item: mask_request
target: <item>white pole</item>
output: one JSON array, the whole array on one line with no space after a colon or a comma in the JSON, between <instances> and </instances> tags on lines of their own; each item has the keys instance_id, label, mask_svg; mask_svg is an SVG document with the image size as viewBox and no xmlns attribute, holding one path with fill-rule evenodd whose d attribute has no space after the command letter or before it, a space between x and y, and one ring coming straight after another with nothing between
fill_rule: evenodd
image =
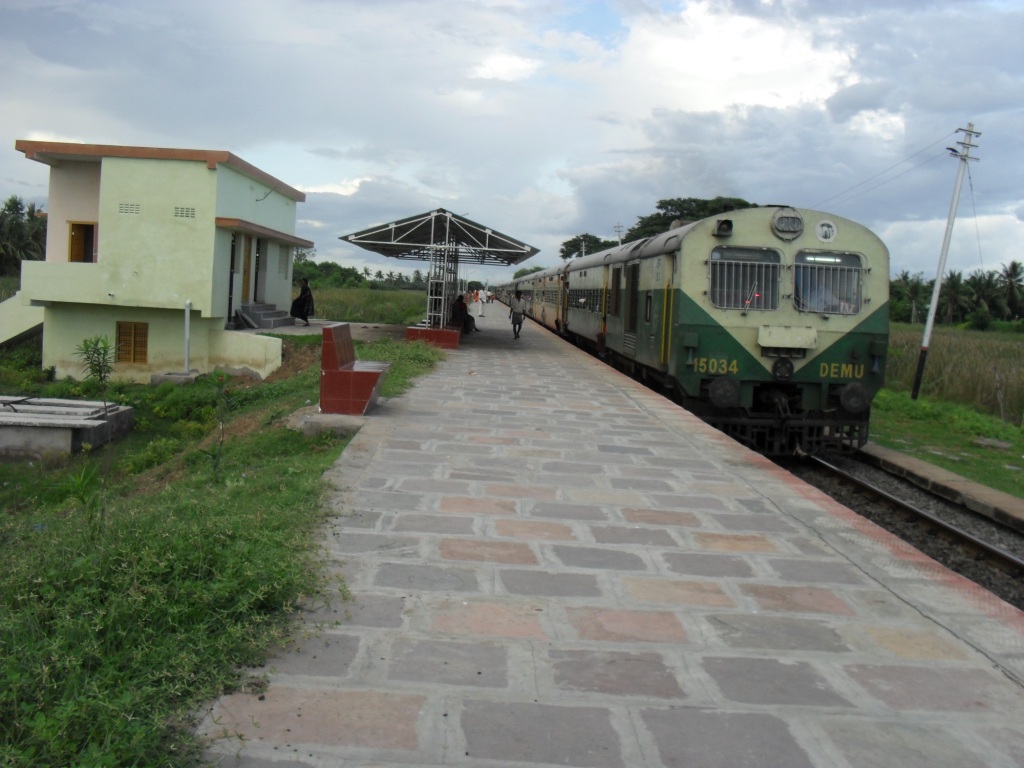
<instances>
[{"instance_id":1,"label":"white pole","mask_svg":"<svg viewBox=\"0 0 1024 768\"><path fill-rule=\"evenodd\" d=\"M190 371L190 312L192 304L191 300L186 300L184 307L184 325L185 347L185 353L184 355L185 367L184 371L187 375Z\"/></svg>"},{"instance_id":2,"label":"white pole","mask_svg":"<svg viewBox=\"0 0 1024 768\"><path fill-rule=\"evenodd\" d=\"M918 363L912 390L912 399L917 400L925 366L929 346L940 295L942 281L962 185L963 178L968 161L975 161L979 158L970 157L970 149L978 145L971 143L971 138L982 134L973 130L973 124L969 123L966 129L957 129L964 134L964 140L957 142L964 149L959 152L949 147L951 153L959 158L958 170L941 251L937 274L934 284L931 301L926 321Z\"/></svg>"}]
</instances>

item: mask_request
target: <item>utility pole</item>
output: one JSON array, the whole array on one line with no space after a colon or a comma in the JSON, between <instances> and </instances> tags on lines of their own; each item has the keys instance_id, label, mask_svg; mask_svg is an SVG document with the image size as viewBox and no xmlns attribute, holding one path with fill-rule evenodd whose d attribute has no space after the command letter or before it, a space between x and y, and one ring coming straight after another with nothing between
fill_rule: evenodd
<instances>
[{"instance_id":1,"label":"utility pole","mask_svg":"<svg viewBox=\"0 0 1024 768\"><path fill-rule=\"evenodd\" d=\"M613 228L616 233L617 238L620 246L622 242L622 235L623 227L621 223L617 223Z\"/></svg>"},{"instance_id":2,"label":"utility pole","mask_svg":"<svg viewBox=\"0 0 1024 768\"><path fill-rule=\"evenodd\" d=\"M956 142L963 150L957 150L952 147L947 147L951 155L959 159L957 174L940 256L937 275L935 281L928 313L916 372L911 395L913 400L917 399L921 384L940 294L942 280L958 204L963 178L968 162L979 160L970 156L971 149L977 146L971 142L973 138L982 134L973 130L973 123L968 123L967 128L957 129L964 134L963 140Z\"/></svg>"}]
</instances>

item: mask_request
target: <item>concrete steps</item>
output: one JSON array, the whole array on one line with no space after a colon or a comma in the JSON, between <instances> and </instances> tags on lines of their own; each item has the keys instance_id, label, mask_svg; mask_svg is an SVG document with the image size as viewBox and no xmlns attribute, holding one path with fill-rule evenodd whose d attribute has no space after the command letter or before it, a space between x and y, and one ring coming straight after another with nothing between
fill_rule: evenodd
<instances>
[{"instance_id":1,"label":"concrete steps","mask_svg":"<svg viewBox=\"0 0 1024 768\"><path fill-rule=\"evenodd\" d=\"M247 322L248 327L271 329L284 326L295 325L295 320L286 311L277 309L275 305L265 304L246 304L241 307L239 312Z\"/></svg>"}]
</instances>

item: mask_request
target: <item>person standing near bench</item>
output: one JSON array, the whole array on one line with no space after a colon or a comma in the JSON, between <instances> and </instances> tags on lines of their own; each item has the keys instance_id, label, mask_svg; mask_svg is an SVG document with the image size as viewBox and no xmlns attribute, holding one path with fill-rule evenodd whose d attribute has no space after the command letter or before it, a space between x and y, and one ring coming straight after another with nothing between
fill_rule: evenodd
<instances>
[{"instance_id":1,"label":"person standing near bench","mask_svg":"<svg viewBox=\"0 0 1024 768\"><path fill-rule=\"evenodd\" d=\"M510 304L510 316L515 339L519 338L524 319L526 303L522 298L522 292L517 290Z\"/></svg>"},{"instance_id":2,"label":"person standing near bench","mask_svg":"<svg viewBox=\"0 0 1024 768\"><path fill-rule=\"evenodd\" d=\"M315 314L314 299L306 278L302 278L300 282L300 291L299 295L292 303L290 311L290 315L295 318L303 321L305 326L309 326L308 318Z\"/></svg>"}]
</instances>

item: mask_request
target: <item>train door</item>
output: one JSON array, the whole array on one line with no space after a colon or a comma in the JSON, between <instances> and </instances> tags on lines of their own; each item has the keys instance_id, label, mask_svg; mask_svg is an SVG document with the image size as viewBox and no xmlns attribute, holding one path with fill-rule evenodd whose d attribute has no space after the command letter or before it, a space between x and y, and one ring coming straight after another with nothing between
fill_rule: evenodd
<instances>
[{"instance_id":1,"label":"train door","mask_svg":"<svg viewBox=\"0 0 1024 768\"><path fill-rule=\"evenodd\" d=\"M569 285L568 270L562 270L558 276L558 310L559 322L558 327L563 334L567 330L568 324L569 292Z\"/></svg>"},{"instance_id":2,"label":"train door","mask_svg":"<svg viewBox=\"0 0 1024 768\"><path fill-rule=\"evenodd\" d=\"M629 357L635 357L637 352L637 337L639 326L641 301L640 292L640 261L625 265L625 297L623 317L623 352Z\"/></svg>"},{"instance_id":3,"label":"train door","mask_svg":"<svg viewBox=\"0 0 1024 768\"><path fill-rule=\"evenodd\" d=\"M666 370L671 330L671 306L672 296L671 287L675 256L669 255L646 260L643 264L640 287L638 294L639 312L636 359L649 367L660 370Z\"/></svg>"}]
</instances>

